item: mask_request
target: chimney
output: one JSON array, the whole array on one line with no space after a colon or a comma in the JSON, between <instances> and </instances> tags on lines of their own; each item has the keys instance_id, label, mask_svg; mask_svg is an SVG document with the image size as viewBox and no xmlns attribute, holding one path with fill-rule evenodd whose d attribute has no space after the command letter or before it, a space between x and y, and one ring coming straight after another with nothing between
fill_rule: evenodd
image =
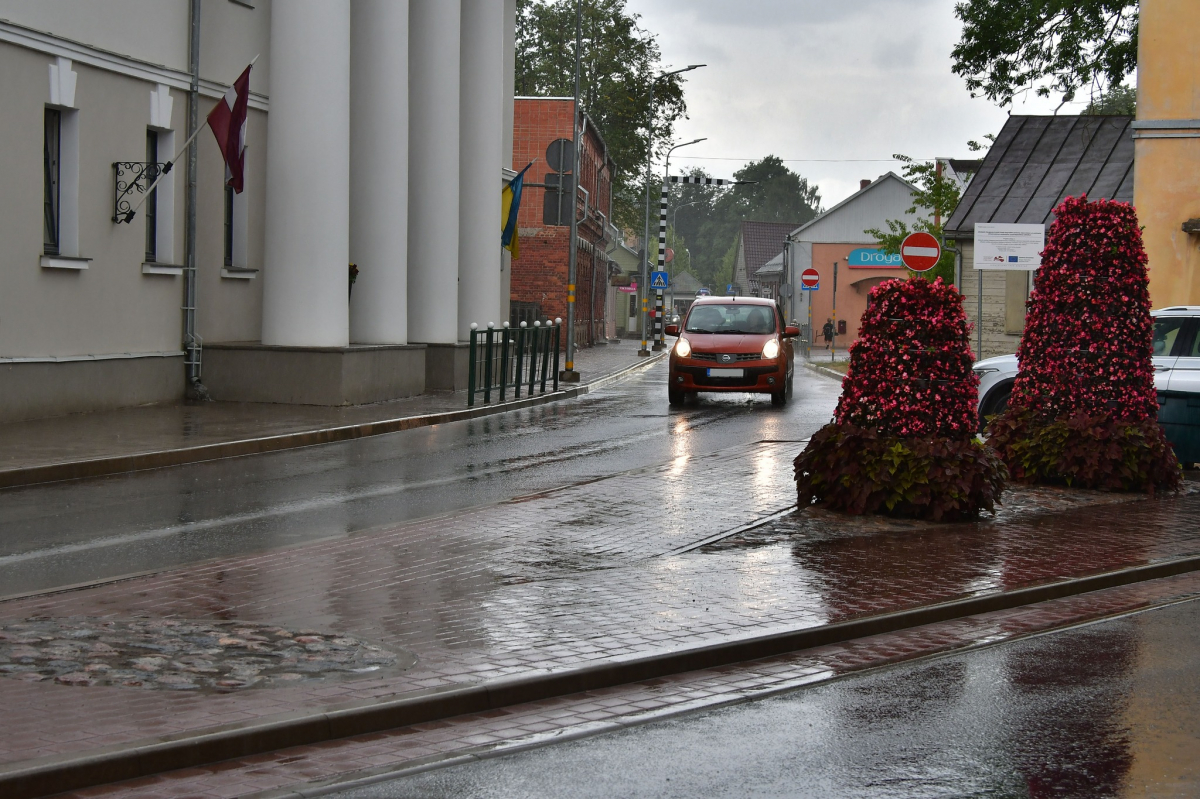
<instances>
[{"instance_id":1,"label":"chimney","mask_svg":"<svg viewBox=\"0 0 1200 799\"><path fill-rule=\"evenodd\" d=\"M860 179L860 191L868 187L873 181L869 179Z\"/></svg>"}]
</instances>

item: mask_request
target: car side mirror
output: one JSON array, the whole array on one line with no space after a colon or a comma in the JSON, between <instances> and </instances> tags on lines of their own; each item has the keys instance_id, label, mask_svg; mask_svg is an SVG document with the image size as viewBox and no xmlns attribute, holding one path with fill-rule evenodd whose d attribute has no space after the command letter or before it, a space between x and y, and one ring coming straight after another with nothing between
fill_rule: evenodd
<instances>
[{"instance_id":1,"label":"car side mirror","mask_svg":"<svg viewBox=\"0 0 1200 799\"><path fill-rule=\"evenodd\" d=\"M799 337L801 333L800 329L795 326L789 325L785 327L784 334L784 338L792 338Z\"/></svg>"},{"instance_id":2,"label":"car side mirror","mask_svg":"<svg viewBox=\"0 0 1200 799\"><path fill-rule=\"evenodd\" d=\"M678 324L667 324L664 331L666 335L675 336L680 336L680 328Z\"/></svg>"}]
</instances>

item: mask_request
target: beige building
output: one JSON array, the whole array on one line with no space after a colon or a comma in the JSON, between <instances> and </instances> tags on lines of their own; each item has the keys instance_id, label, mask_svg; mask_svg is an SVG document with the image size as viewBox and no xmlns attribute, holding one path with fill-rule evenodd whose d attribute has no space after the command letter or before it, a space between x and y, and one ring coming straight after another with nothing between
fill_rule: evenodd
<instances>
[{"instance_id":1,"label":"beige building","mask_svg":"<svg viewBox=\"0 0 1200 799\"><path fill-rule=\"evenodd\" d=\"M181 399L195 377L215 399L334 404L376 401L459 384L465 379L464 342L470 323L506 319L507 264L499 244L499 190L511 160L514 0L104 0L0 0L0 256L0 422ZM126 202L139 202L155 168L171 159L189 136L189 99L194 99L198 124L254 58L243 194L224 187L224 164L211 132L199 130L194 173L185 153L130 222L119 221ZM351 295L348 269L353 261L361 271Z\"/></svg>"}]
</instances>

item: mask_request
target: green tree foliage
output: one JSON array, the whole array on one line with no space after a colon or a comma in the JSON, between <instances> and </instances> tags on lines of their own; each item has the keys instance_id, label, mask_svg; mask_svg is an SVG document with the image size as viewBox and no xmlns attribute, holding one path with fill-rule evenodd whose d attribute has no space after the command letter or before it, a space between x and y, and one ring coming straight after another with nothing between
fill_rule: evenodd
<instances>
[{"instance_id":1,"label":"green tree foliage","mask_svg":"<svg viewBox=\"0 0 1200 799\"><path fill-rule=\"evenodd\" d=\"M1112 88L1091 101L1081 115L1116 115L1135 116L1137 95L1136 88L1125 85L1119 85Z\"/></svg>"},{"instance_id":2,"label":"green tree foliage","mask_svg":"<svg viewBox=\"0 0 1200 799\"><path fill-rule=\"evenodd\" d=\"M583 0L580 105L601 131L618 168L614 174L614 215L619 226L638 230L642 229L648 132L652 125L657 152L664 153L676 122L687 115L680 75L658 80L654 88L654 108L650 107L649 87L652 79L664 70L656 37L639 26L639 16L626 11L626 0ZM515 91L520 96L572 96L574 92L574 71L576 16L574 0L517 0Z\"/></svg>"},{"instance_id":3,"label":"green tree foliage","mask_svg":"<svg viewBox=\"0 0 1200 799\"><path fill-rule=\"evenodd\" d=\"M863 232L875 238L881 250L890 254L898 254L904 238L912 232L923 231L932 234L942 246L942 254L938 263L933 269L920 274L931 281L940 277L948 284L953 284L955 277L955 254L947 250L943 232L944 223L959 201L960 191L956 182L938 170L936 162L918 162L907 156L897 153L894 158L904 163L903 176L917 188L913 196L913 205L907 210L908 214L922 214L922 218L914 222L911 227L903 220L886 219L887 231L876 228L867 229Z\"/></svg>"},{"instance_id":4,"label":"green tree foliage","mask_svg":"<svg viewBox=\"0 0 1200 799\"><path fill-rule=\"evenodd\" d=\"M953 71L964 78L973 97L977 92L1003 106L1011 104L1015 94L1032 89L1040 96L1059 95L1064 102L1072 100L1081 88L1100 92L1117 85L1137 67L1138 0L963 0L955 6L955 14L963 23L961 39L952 51Z\"/></svg>"},{"instance_id":5,"label":"green tree foliage","mask_svg":"<svg viewBox=\"0 0 1200 799\"><path fill-rule=\"evenodd\" d=\"M706 286L723 288L731 280L737 235L742 221L785 222L800 225L814 218L820 209L819 188L785 166L781 159L772 155L751 163L734 173L734 180L753 182L726 188L682 183L673 192L668 210L679 208L675 215L676 235L691 250L693 274ZM689 174L706 177L702 170L695 169Z\"/></svg>"}]
</instances>

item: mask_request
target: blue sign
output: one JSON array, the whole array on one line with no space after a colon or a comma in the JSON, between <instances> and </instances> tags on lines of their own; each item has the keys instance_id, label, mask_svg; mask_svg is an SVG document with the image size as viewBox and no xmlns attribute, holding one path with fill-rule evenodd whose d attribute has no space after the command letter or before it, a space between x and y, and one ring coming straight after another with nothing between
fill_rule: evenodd
<instances>
[{"instance_id":1,"label":"blue sign","mask_svg":"<svg viewBox=\"0 0 1200 799\"><path fill-rule=\"evenodd\" d=\"M805 291L812 291L819 290L819 283L814 285L808 286L810 285L801 284L801 289Z\"/></svg>"},{"instance_id":2,"label":"blue sign","mask_svg":"<svg viewBox=\"0 0 1200 799\"><path fill-rule=\"evenodd\" d=\"M727 284L726 293L727 296L731 296L735 294L735 288L734 284Z\"/></svg>"},{"instance_id":3,"label":"blue sign","mask_svg":"<svg viewBox=\"0 0 1200 799\"><path fill-rule=\"evenodd\" d=\"M653 289L660 290L667 289L669 284L669 276L667 272L663 271L654 271L650 273L650 287Z\"/></svg>"},{"instance_id":4,"label":"blue sign","mask_svg":"<svg viewBox=\"0 0 1200 799\"><path fill-rule=\"evenodd\" d=\"M903 268L903 262L900 254L887 254L876 248L858 248L851 251L848 257L847 265L852 268Z\"/></svg>"}]
</instances>

